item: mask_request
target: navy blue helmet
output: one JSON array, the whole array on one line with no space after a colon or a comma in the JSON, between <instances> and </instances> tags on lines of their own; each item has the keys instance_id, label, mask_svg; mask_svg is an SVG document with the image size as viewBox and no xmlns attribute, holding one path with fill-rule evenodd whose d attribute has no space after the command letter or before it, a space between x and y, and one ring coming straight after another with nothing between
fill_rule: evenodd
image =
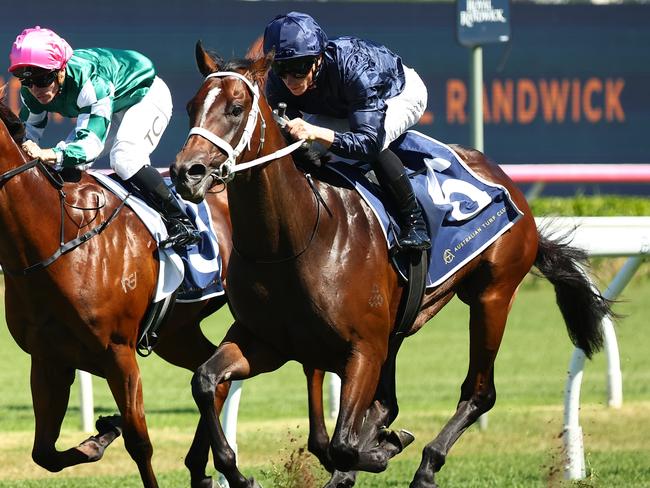
<instances>
[{"instance_id":1,"label":"navy blue helmet","mask_svg":"<svg viewBox=\"0 0 650 488\"><path fill-rule=\"evenodd\" d=\"M275 60L279 61L308 56L318 56L323 52L328 40L326 35L313 18L307 14L299 12L288 12L290 13L276 16L266 27L264 35L264 53L267 54L275 48Z\"/></svg>"}]
</instances>

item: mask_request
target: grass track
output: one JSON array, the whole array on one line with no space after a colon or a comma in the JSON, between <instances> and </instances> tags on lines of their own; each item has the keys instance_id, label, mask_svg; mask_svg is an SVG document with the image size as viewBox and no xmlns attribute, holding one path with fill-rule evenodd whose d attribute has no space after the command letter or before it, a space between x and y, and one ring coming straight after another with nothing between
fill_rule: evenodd
<instances>
[{"instance_id":1,"label":"grass track","mask_svg":"<svg viewBox=\"0 0 650 488\"><path fill-rule=\"evenodd\" d=\"M496 366L497 404L490 413L488 431L469 429L455 446L438 478L442 488L578 486L563 482L557 472L561 467L562 400L567 364L572 350L548 283L528 277L513 308ZM615 310L627 316L617 325L624 382L624 407L616 411L605 407L605 359L602 354L587 364L582 389L581 423L585 436L585 449L591 476L582 487L650 487L650 363L648 356L647 320L650 279L636 279L626 290ZM455 299L416 336L405 343L398 364L398 392L401 410L395 426L413 430L417 441L391 463L388 470L380 475L361 475L357 487L406 487L419 463L422 446L434 437L452 413L467 366L467 309ZM136 469L119 439L100 463L75 467L54 475L46 472L30 461L33 424L29 383L29 357L17 348L4 326L0 328L0 472L0 487L140 487ZM300 367L292 362L279 371L246 381L240 411L239 438L240 466L246 475L255 475L266 488L272 486L268 472L280 466L292 449L304 445L307 431L305 382ZM148 422L155 452L154 465L162 487L186 487L189 481L182 464L198 417L189 392L189 374L152 357L141 361ZM68 448L86 437L78 431L78 393L75 385L58 448ZM103 380L94 379L96 413L107 414L115 411L114 403ZM204 330L217 341L231 320L226 311L205 321Z\"/></svg>"}]
</instances>

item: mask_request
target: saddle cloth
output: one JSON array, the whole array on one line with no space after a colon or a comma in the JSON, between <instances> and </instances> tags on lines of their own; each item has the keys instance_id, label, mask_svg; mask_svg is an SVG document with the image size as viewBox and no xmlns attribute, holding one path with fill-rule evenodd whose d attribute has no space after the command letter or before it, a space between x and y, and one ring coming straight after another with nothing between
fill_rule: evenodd
<instances>
[{"instance_id":1,"label":"saddle cloth","mask_svg":"<svg viewBox=\"0 0 650 488\"><path fill-rule=\"evenodd\" d=\"M158 248L159 274L153 303L158 302L178 290L176 302L194 302L225 294L221 278L222 263L216 234L212 224L210 208L203 202L198 205L183 200L177 196L186 207L187 214L197 227L202 239L197 245L189 246L180 251L169 248ZM88 172L101 184L123 201L127 196L126 203L142 221L158 244L167 239L168 233L159 213L151 208L138 196L129 193L121 183L98 171L90 170ZM169 178L165 178L165 183L173 190Z\"/></svg>"},{"instance_id":2,"label":"saddle cloth","mask_svg":"<svg viewBox=\"0 0 650 488\"><path fill-rule=\"evenodd\" d=\"M432 245L429 256L426 288L438 286L487 247L511 227L523 214L513 202L506 188L488 181L475 174L457 154L448 145L410 129L389 146L400 158L406 167L417 198L422 208ZM397 211L387 202L383 202L382 190L365 176L370 167L339 161L333 161L325 165L349 181L372 209L382 227L389 248L395 244L399 229L395 216ZM402 261L398 256L396 265L403 277L407 276L406 260Z\"/></svg>"}]
</instances>

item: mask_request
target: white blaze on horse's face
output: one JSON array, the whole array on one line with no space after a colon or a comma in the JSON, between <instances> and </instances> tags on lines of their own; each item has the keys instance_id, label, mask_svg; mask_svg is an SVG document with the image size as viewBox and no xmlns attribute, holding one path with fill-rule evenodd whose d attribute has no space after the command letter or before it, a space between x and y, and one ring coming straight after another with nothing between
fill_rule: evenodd
<instances>
[{"instance_id":1,"label":"white blaze on horse's face","mask_svg":"<svg viewBox=\"0 0 650 488\"><path fill-rule=\"evenodd\" d=\"M206 96L204 100L202 112L199 120L198 127L203 127L209 112L210 108L218 96L222 91L220 87L215 87L210 90Z\"/></svg>"}]
</instances>

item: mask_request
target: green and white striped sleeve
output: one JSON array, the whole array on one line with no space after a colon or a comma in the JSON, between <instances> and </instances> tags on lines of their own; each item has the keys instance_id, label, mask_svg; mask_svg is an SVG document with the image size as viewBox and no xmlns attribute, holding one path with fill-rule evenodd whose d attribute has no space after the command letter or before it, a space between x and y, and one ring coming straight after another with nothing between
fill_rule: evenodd
<instances>
[{"instance_id":1,"label":"green and white striped sleeve","mask_svg":"<svg viewBox=\"0 0 650 488\"><path fill-rule=\"evenodd\" d=\"M113 112L114 87L111 83L99 77L95 76L86 81L81 88L77 100L77 105L80 109L75 130L75 138L67 143L61 143L56 146L63 153L61 162L64 167L69 167L88 163L96 159L102 151L107 137Z\"/></svg>"}]
</instances>

